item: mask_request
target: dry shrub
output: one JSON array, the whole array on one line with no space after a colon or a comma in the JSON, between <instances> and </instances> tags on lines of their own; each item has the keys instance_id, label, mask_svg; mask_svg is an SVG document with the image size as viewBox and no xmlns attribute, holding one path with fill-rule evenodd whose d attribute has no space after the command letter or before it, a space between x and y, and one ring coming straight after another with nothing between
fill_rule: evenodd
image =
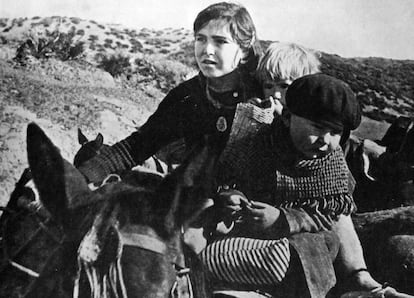
<instances>
[{"instance_id":1,"label":"dry shrub","mask_svg":"<svg viewBox=\"0 0 414 298\"><path fill-rule=\"evenodd\" d=\"M84 53L84 42L78 41L75 40L75 30L71 30L67 33L59 31L59 26L53 31L44 30L46 32L34 31L30 31L27 35L26 39L18 48L14 60L24 65L29 56L31 56L37 59L45 59L53 57L62 61L73 60L78 58Z\"/></svg>"},{"instance_id":2,"label":"dry shrub","mask_svg":"<svg viewBox=\"0 0 414 298\"><path fill-rule=\"evenodd\" d=\"M98 67L103 69L108 72L114 77L117 77L124 73L126 73L130 71L130 67L131 65L129 61L129 57L125 56L121 54L116 54L118 55L103 56L102 60L99 62Z\"/></svg>"},{"instance_id":3,"label":"dry shrub","mask_svg":"<svg viewBox=\"0 0 414 298\"><path fill-rule=\"evenodd\" d=\"M194 69L178 61L170 60L165 58L161 56L160 57L154 56L150 61L155 69L157 81L159 82L159 87L165 92L171 89L183 81L187 78L189 73L194 73Z\"/></svg>"}]
</instances>

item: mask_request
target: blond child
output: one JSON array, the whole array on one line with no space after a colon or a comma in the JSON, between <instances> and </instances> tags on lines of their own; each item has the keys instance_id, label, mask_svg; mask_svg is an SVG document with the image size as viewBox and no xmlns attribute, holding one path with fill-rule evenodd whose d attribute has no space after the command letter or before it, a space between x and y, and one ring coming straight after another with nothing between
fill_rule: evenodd
<instances>
[{"instance_id":1,"label":"blond child","mask_svg":"<svg viewBox=\"0 0 414 298\"><path fill-rule=\"evenodd\" d=\"M317 73L319 72L320 62L318 58L319 54L316 52L294 43L273 42L269 46L260 60L256 72L258 80L261 82L265 99L272 99L276 115L281 115L283 107L286 105L285 98L286 91L288 87L293 81L302 76Z\"/></svg>"}]
</instances>

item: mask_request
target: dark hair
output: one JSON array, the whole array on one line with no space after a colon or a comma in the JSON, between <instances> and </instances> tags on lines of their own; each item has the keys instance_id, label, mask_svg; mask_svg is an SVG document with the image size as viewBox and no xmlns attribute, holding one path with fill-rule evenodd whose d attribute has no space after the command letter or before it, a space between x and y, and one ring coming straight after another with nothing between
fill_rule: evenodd
<instances>
[{"instance_id":1,"label":"dark hair","mask_svg":"<svg viewBox=\"0 0 414 298\"><path fill-rule=\"evenodd\" d=\"M238 4L227 2L221 2L210 5L199 13L196 18L193 25L194 35L212 20L222 20L229 24L229 29L232 36L239 46L244 50L248 52L247 58L245 60L245 65L249 71L254 71L257 65L259 59L262 53L262 49L259 41L254 23L249 13L245 7Z\"/></svg>"}]
</instances>

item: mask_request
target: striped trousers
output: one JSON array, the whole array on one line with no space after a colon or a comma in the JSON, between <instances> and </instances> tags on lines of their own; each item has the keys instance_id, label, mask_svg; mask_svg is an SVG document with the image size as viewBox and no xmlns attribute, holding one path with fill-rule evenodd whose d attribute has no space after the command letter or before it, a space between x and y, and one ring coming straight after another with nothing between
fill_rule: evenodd
<instances>
[{"instance_id":1,"label":"striped trousers","mask_svg":"<svg viewBox=\"0 0 414 298\"><path fill-rule=\"evenodd\" d=\"M238 237L230 237L217 240L211 243L202 251L200 255L202 262L213 278L223 281L233 283L262 286L267 285L277 285L282 281L286 274L290 260L290 252L288 239L284 238L277 240L266 240Z\"/></svg>"}]
</instances>

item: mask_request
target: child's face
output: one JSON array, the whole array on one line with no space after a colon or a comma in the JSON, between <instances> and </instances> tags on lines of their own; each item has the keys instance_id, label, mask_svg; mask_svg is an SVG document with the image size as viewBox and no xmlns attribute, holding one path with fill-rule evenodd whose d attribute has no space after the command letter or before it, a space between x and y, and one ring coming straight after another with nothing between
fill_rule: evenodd
<instances>
[{"instance_id":1,"label":"child's face","mask_svg":"<svg viewBox=\"0 0 414 298\"><path fill-rule=\"evenodd\" d=\"M245 55L240 47L233 38L230 32L228 24L220 20L212 20L195 34L195 57L198 65L201 71L206 77L211 78L220 77L231 72L237 68L241 60Z\"/></svg>"},{"instance_id":2,"label":"child's face","mask_svg":"<svg viewBox=\"0 0 414 298\"><path fill-rule=\"evenodd\" d=\"M299 116L291 114L289 130L291 138L297 150L304 154L306 158L310 159L322 157L339 147L340 138L341 138L342 131L336 131L320 124Z\"/></svg>"},{"instance_id":3,"label":"child's face","mask_svg":"<svg viewBox=\"0 0 414 298\"><path fill-rule=\"evenodd\" d=\"M265 98L274 97L272 98L277 99L285 106L286 102L285 101L285 97L286 91L291 82L290 80L279 80L277 81L269 79L263 83L263 91Z\"/></svg>"}]
</instances>

